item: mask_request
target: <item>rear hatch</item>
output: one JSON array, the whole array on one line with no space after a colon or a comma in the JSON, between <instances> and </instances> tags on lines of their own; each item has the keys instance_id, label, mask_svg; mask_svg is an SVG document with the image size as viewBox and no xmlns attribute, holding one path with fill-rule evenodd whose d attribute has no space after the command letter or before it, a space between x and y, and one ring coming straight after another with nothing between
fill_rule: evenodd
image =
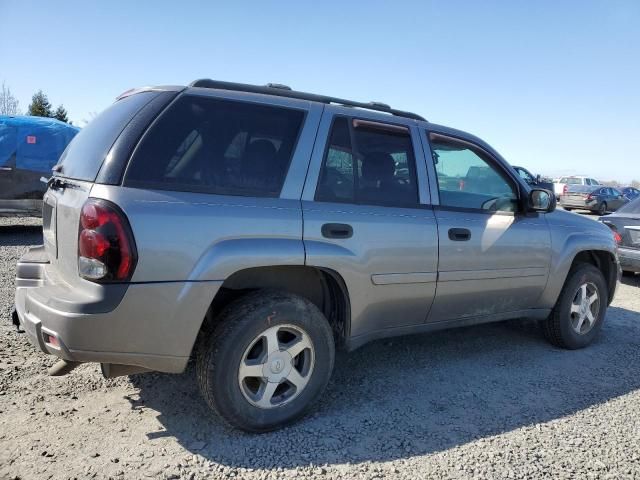
<instances>
[{"instance_id":1,"label":"rear hatch","mask_svg":"<svg viewBox=\"0 0 640 480\"><path fill-rule=\"evenodd\" d=\"M92 187L100 171L108 155L115 142L137 113L156 96L157 92L148 91L128 96L116 102L98 116L77 135L64 152L56 166L43 202L43 228L45 249L51 264L48 274L56 284L58 279L77 287L87 283L78 276L78 238L81 209L91 192Z\"/></svg>"}]
</instances>

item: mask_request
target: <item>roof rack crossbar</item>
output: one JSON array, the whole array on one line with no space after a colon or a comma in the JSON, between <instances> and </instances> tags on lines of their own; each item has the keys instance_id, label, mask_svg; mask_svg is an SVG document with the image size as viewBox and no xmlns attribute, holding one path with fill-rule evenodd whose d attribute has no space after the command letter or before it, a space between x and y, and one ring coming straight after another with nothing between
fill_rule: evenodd
<instances>
[{"instance_id":1,"label":"roof rack crossbar","mask_svg":"<svg viewBox=\"0 0 640 480\"><path fill-rule=\"evenodd\" d=\"M279 84L268 84L264 86L222 81L207 79L200 79L192 82L189 86L194 87L208 88L253 93L265 94L311 101L328 104L335 104L383 112L398 116L422 121L426 121L422 116L409 112L394 109L383 103L379 102L373 102L367 103L354 101L328 96L296 91Z\"/></svg>"}]
</instances>

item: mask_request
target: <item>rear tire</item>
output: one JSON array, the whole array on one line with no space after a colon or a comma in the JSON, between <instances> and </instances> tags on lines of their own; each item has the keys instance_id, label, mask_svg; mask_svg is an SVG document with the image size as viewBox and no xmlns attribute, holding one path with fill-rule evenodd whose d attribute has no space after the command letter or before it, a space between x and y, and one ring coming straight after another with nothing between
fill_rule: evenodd
<instances>
[{"instance_id":1,"label":"rear tire","mask_svg":"<svg viewBox=\"0 0 640 480\"><path fill-rule=\"evenodd\" d=\"M607 204L606 202L602 202L599 206L597 210L597 214L601 216L605 215L607 212Z\"/></svg>"},{"instance_id":2,"label":"rear tire","mask_svg":"<svg viewBox=\"0 0 640 480\"><path fill-rule=\"evenodd\" d=\"M564 349L577 349L586 347L595 339L601 328L604 320L608 304L608 289L602 272L593 265L584 263L573 267L568 276L555 306L550 315L543 323L545 336L553 344Z\"/></svg>"},{"instance_id":3,"label":"rear tire","mask_svg":"<svg viewBox=\"0 0 640 480\"><path fill-rule=\"evenodd\" d=\"M570 207L563 207L565 211L572 211L572 208Z\"/></svg>"},{"instance_id":4,"label":"rear tire","mask_svg":"<svg viewBox=\"0 0 640 480\"><path fill-rule=\"evenodd\" d=\"M250 432L264 432L280 428L299 419L306 414L325 389L333 369L335 350L332 329L324 316L316 306L305 298L288 293L269 291L256 291L235 301L222 311L212 331L205 335L196 359L196 372L201 393L210 407L231 426Z\"/></svg>"}]
</instances>

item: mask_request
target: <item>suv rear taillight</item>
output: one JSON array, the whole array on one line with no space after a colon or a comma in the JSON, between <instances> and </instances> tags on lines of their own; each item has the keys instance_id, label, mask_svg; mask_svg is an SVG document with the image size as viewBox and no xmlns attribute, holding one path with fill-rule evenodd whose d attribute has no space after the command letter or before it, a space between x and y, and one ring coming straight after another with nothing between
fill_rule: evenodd
<instances>
[{"instance_id":1,"label":"suv rear taillight","mask_svg":"<svg viewBox=\"0 0 640 480\"><path fill-rule=\"evenodd\" d=\"M130 225L124 213L115 205L105 200L89 198L83 206L81 210L78 243L78 272L81 277L94 282L124 282L129 280L133 273L137 259L136 249Z\"/></svg>"},{"instance_id":2,"label":"suv rear taillight","mask_svg":"<svg viewBox=\"0 0 640 480\"><path fill-rule=\"evenodd\" d=\"M563 187L563 195L566 195L568 191L568 186L566 183Z\"/></svg>"}]
</instances>

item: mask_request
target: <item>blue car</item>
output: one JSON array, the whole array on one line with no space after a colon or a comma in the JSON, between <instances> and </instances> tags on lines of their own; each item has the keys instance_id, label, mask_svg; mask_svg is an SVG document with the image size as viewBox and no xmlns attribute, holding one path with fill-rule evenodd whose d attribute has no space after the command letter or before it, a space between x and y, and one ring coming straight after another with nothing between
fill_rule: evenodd
<instances>
[{"instance_id":1,"label":"blue car","mask_svg":"<svg viewBox=\"0 0 640 480\"><path fill-rule=\"evenodd\" d=\"M632 200L638 197L640 197L640 191L638 188L632 187L626 187L621 189L623 195L629 199L630 200Z\"/></svg>"}]
</instances>

